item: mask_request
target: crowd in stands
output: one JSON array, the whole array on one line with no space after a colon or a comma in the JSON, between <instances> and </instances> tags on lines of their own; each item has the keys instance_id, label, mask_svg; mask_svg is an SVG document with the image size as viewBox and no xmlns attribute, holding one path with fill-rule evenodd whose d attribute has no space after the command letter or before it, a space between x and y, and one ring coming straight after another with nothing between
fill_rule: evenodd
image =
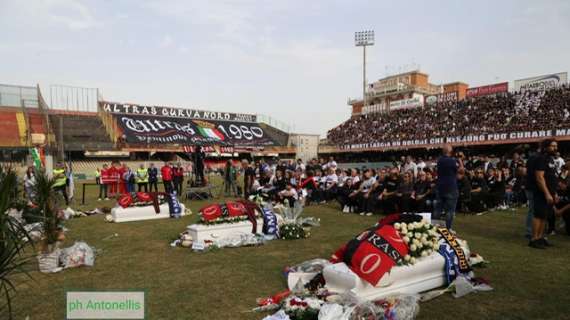
<instances>
[{"instance_id":1,"label":"crowd in stands","mask_svg":"<svg viewBox=\"0 0 570 320\"><path fill-rule=\"evenodd\" d=\"M388 214L396 212L435 212L438 199L437 195L438 173L436 161L426 162L407 156L390 165L381 168L341 169L331 156L329 161L313 159L306 163L296 161L267 163L263 160L253 163L242 161L245 197L257 193L282 204L286 198L291 206L296 201L302 201L307 205L311 203L332 203L339 206L343 212L370 216L374 214ZM458 195L456 212L479 214L486 211L505 210L518 206L527 205L529 194L529 178L534 181L534 172L527 172L527 161L533 154L524 156L517 153L507 156L492 159L487 156L479 155L466 156L459 151L456 155L462 164L452 182L457 184ZM570 203L568 192L565 187L570 179L569 164L557 153L555 159L557 176L560 183L560 199L566 199L559 204ZM555 227L554 217L549 217L548 233L553 232ZM566 225L570 230L570 212Z\"/></svg>"},{"instance_id":2,"label":"crowd in stands","mask_svg":"<svg viewBox=\"0 0 570 320\"><path fill-rule=\"evenodd\" d=\"M367 114L351 118L328 132L327 138L332 144L341 145L368 143L380 143L401 140L409 140L433 138L441 138L449 136L460 136L477 135L489 133L504 133L553 129L567 129L567 124L570 117L570 86L564 85L559 87L545 91L506 93L489 96L470 98L457 102L447 102L411 109L382 113Z\"/></svg>"}]
</instances>

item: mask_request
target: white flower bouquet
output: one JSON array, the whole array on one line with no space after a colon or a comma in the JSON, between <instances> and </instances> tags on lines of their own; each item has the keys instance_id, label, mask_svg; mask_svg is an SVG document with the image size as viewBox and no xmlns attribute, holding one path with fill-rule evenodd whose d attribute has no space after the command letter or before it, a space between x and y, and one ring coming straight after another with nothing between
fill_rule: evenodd
<instances>
[{"instance_id":1,"label":"white flower bouquet","mask_svg":"<svg viewBox=\"0 0 570 320\"><path fill-rule=\"evenodd\" d=\"M411 223L395 223L394 227L399 233L402 239L409 249L409 254L404 257L402 264L407 265L412 265L416 263L418 258L426 257L438 250L440 237L435 226L425 222L415 222Z\"/></svg>"}]
</instances>

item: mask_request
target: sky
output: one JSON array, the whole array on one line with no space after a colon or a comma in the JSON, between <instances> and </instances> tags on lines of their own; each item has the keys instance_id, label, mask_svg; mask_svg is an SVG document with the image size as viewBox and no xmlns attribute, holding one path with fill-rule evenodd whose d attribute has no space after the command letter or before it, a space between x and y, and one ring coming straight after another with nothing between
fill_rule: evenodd
<instances>
[{"instance_id":1,"label":"sky","mask_svg":"<svg viewBox=\"0 0 570 320\"><path fill-rule=\"evenodd\" d=\"M40 85L45 96L51 85L60 84L99 89L105 99L109 101L193 108L218 111L264 114L291 125L296 133L322 134L347 119L351 112L346 100L362 96L362 48L354 46L354 31L375 30L376 44L366 50L368 83L418 64L435 84L459 81L475 86L570 70L570 0L445 1L281 0L140 0L136 1L30 0L0 0L0 84Z\"/></svg>"}]
</instances>

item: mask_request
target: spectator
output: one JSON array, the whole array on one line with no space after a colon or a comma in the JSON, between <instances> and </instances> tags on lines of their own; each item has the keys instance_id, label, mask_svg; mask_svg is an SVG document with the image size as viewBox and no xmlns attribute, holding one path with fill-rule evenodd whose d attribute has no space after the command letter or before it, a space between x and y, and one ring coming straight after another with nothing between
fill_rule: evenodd
<instances>
[{"instance_id":1,"label":"spectator","mask_svg":"<svg viewBox=\"0 0 570 320\"><path fill-rule=\"evenodd\" d=\"M155 166L154 163L150 163L150 165L148 169L149 192L153 192L154 188L154 192L158 192L157 181L158 183L158 170Z\"/></svg>"},{"instance_id":2,"label":"spectator","mask_svg":"<svg viewBox=\"0 0 570 320\"><path fill-rule=\"evenodd\" d=\"M122 181L124 182L125 186L125 193L131 193L135 192L135 186L134 188L135 182L135 174L131 169L131 168L125 165L124 164L124 169L125 171L122 177Z\"/></svg>"},{"instance_id":3,"label":"spectator","mask_svg":"<svg viewBox=\"0 0 570 320\"><path fill-rule=\"evenodd\" d=\"M65 200L66 205L69 205L69 200L66 188L67 179L65 169L63 162L58 162L55 169L53 171L53 177L54 181L53 188L55 192L60 193L61 193Z\"/></svg>"},{"instance_id":4,"label":"spectator","mask_svg":"<svg viewBox=\"0 0 570 320\"><path fill-rule=\"evenodd\" d=\"M35 174L35 170L33 166L28 166L28 167L24 176L24 188L26 199L29 202L33 203L35 198L35 187L36 183Z\"/></svg>"},{"instance_id":5,"label":"spectator","mask_svg":"<svg viewBox=\"0 0 570 320\"><path fill-rule=\"evenodd\" d=\"M95 173L95 181L98 186L101 182L101 172L99 168L97 166Z\"/></svg>"},{"instance_id":6,"label":"spectator","mask_svg":"<svg viewBox=\"0 0 570 320\"><path fill-rule=\"evenodd\" d=\"M178 162L176 167L173 167L173 185L174 191L176 191L177 195L182 195L183 184L184 178L184 170L180 162Z\"/></svg>"},{"instance_id":7,"label":"spectator","mask_svg":"<svg viewBox=\"0 0 570 320\"><path fill-rule=\"evenodd\" d=\"M111 173L107 164L104 164L102 169L101 172L101 179L99 187L99 194L98 201L101 201L104 197L104 200L109 200L108 195L108 186L113 183Z\"/></svg>"},{"instance_id":8,"label":"spectator","mask_svg":"<svg viewBox=\"0 0 570 320\"><path fill-rule=\"evenodd\" d=\"M147 189L149 178L149 170L147 170L144 166L144 164L140 164L140 165L136 172L136 180L138 187L138 192L141 192L144 188L144 192L148 192L148 187Z\"/></svg>"},{"instance_id":9,"label":"spectator","mask_svg":"<svg viewBox=\"0 0 570 320\"><path fill-rule=\"evenodd\" d=\"M242 161L242 168L244 172L244 199L248 199L249 195L254 191L253 187L256 177L255 169L249 164L248 160L244 159Z\"/></svg>"},{"instance_id":10,"label":"spectator","mask_svg":"<svg viewBox=\"0 0 570 320\"><path fill-rule=\"evenodd\" d=\"M172 168L171 163L167 162L166 161L164 165L161 169L161 174L163 182L164 188L164 192L168 193L172 193L173 189L172 181L173 177L173 172Z\"/></svg>"}]
</instances>

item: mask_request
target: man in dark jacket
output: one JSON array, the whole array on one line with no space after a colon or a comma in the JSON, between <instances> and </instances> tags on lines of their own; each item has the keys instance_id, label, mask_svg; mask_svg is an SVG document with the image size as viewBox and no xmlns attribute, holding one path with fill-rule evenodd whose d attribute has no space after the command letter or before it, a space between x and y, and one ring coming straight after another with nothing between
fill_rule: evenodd
<instances>
[{"instance_id":1,"label":"man in dark jacket","mask_svg":"<svg viewBox=\"0 0 570 320\"><path fill-rule=\"evenodd\" d=\"M149 168L148 169L148 176L149 188L149 192L153 192L153 188L154 188L154 192L158 192L157 181L158 183L158 170L154 165L154 163L151 163Z\"/></svg>"}]
</instances>

